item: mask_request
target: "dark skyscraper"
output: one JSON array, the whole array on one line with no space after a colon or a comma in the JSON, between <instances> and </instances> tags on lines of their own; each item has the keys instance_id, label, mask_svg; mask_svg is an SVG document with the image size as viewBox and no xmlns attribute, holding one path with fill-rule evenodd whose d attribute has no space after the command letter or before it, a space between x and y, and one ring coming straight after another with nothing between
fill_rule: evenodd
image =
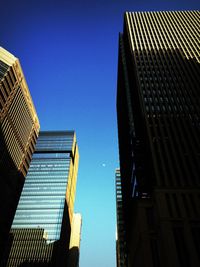
<instances>
[{"instance_id":1,"label":"dark skyscraper","mask_svg":"<svg viewBox=\"0 0 200 267\"><path fill-rule=\"evenodd\" d=\"M126 234L128 262L130 266L154 267L152 266L177 267L200 266L200 141L200 56L199 31L200 11L181 11L179 12L137 12L125 14L123 34L120 34L119 41L118 86L117 102L120 166L122 181L122 195Z\"/></svg>"},{"instance_id":2,"label":"dark skyscraper","mask_svg":"<svg viewBox=\"0 0 200 267\"><path fill-rule=\"evenodd\" d=\"M25 78L18 59L4 49L0 47L0 258L1 258L5 244L16 209L25 178L36 142L39 130L39 123L38 119Z\"/></svg>"},{"instance_id":3,"label":"dark skyscraper","mask_svg":"<svg viewBox=\"0 0 200 267\"><path fill-rule=\"evenodd\" d=\"M127 267L127 261L126 248L125 231L123 213L122 193L121 186L121 176L119 168L118 170L117 168L115 173L116 191L116 204L117 224L116 243L116 255L117 267Z\"/></svg>"},{"instance_id":4,"label":"dark skyscraper","mask_svg":"<svg viewBox=\"0 0 200 267\"><path fill-rule=\"evenodd\" d=\"M7 250L4 260L3 266L66 266L67 256L69 245L75 196L79 156L75 133L72 131L58 131L54 132L41 132L37 141L36 148L27 175L26 179L19 202L10 233L10 238L8 243Z\"/></svg>"}]
</instances>

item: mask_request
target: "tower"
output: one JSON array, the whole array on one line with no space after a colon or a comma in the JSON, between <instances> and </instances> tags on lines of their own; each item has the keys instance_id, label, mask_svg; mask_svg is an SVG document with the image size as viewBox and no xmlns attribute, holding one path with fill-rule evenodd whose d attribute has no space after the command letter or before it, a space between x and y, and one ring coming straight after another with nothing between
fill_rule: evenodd
<instances>
[{"instance_id":1,"label":"tower","mask_svg":"<svg viewBox=\"0 0 200 267\"><path fill-rule=\"evenodd\" d=\"M198 31L200 15L199 11L175 11L173 12L129 12L125 13L123 34L119 36L118 89L117 98L118 129L119 141L120 165L122 180L122 196L126 233L127 251L129 266L200 266L200 248L199 244L200 236L200 209L199 205L200 185L200 93L199 89L200 79L200 64L199 35Z\"/></svg>"},{"instance_id":2,"label":"tower","mask_svg":"<svg viewBox=\"0 0 200 267\"><path fill-rule=\"evenodd\" d=\"M52 132L48 131L46 132L41 132L37 141L36 148L28 172L11 229L9 241L4 258L3 266L28 266L32 265L45 266L65 266L66 264L69 246L75 195L79 156L75 133L72 131L58 131Z\"/></svg>"},{"instance_id":3,"label":"tower","mask_svg":"<svg viewBox=\"0 0 200 267\"><path fill-rule=\"evenodd\" d=\"M39 123L38 119L25 78L18 59L0 46L0 258L1 258L5 243L6 238L7 238L22 188L24 182L25 176L27 172L38 135L39 129Z\"/></svg>"},{"instance_id":4,"label":"tower","mask_svg":"<svg viewBox=\"0 0 200 267\"><path fill-rule=\"evenodd\" d=\"M123 213L122 193L121 186L121 178L120 169L116 169L115 173L116 193L116 206L117 224L116 243L116 255L117 267L126 267L127 265L127 257L126 253L127 249L126 248L125 231Z\"/></svg>"}]
</instances>

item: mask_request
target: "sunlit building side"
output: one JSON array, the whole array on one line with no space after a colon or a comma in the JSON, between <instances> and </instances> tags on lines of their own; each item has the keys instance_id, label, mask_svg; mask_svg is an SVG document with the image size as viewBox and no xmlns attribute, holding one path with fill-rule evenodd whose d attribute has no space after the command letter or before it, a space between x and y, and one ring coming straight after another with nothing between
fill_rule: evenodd
<instances>
[{"instance_id":1,"label":"sunlit building side","mask_svg":"<svg viewBox=\"0 0 200 267\"><path fill-rule=\"evenodd\" d=\"M0 259L3 252L6 239L7 239L19 198L35 146L39 131L39 123L38 119L25 78L18 59L7 51L0 46Z\"/></svg>"},{"instance_id":2,"label":"sunlit building side","mask_svg":"<svg viewBox=\"0 0 200 267\"><path fill-rule=\"evenodd\" d=\"M77 213L74 213L72 223L71 232L69 249L68 264L69 267L79 267L80 249L81 236L82 220L81 214Z\"/></svg>"},{"instance_id":3,"label":"sunlit building side","mask_svg":"<svg viewBox=\"0 0 200 267\"><path fill-rule=\"evenodd\" d=\"M2 266L33 266L66 266L67 259L69 248L70 237L73 214L77 175L79 157L75 131L48 131L46 132L40 132L36 147L27 175L11 229L9 242Z\"/></svg>"},{"instance_id":4,"label":"sunlit building side","mask_svg":"<svg viewBox=\"0 0 200 267\"><path fill-rule=\"evenodd\" d=\"M200 11L180 11L166 12L126 12L124 19L124 31L119 37L118 81L117 104L118 127L122 198L126 234L128 266L135 267L139 266L148 267L160 266L165 267L175 267L200 266L200 210L199 206L200 200L200 86L200 58L199 31Z\"/></svg>"}]
</instances>

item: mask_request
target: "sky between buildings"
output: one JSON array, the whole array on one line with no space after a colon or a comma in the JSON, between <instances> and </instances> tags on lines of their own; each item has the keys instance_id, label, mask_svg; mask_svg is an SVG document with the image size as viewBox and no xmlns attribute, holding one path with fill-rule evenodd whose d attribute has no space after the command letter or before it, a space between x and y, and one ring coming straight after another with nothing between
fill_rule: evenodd
<instances>
[{"instance_id":1,"label":"sky between buildings","mask_svg":"<svg viewBox=\"0 0 200 267\"><path fill-rule=\"evenodd\" d=\"M39 118L42 130L75 130L79 147L80 159L76 198L75 211L82 213L83 220L81 250L80 267L115 267L115 239L116 223L115 200L115 184L114 180L115 170L119 165L118 154L116 108L117 67L118 47L118 34L123 28L123 11L190 10L200 8L200 1L196 0L128 0L84 0L54 0L0 0L0 45L19 58L34 102Z\"/></svg>"}]
</instances>

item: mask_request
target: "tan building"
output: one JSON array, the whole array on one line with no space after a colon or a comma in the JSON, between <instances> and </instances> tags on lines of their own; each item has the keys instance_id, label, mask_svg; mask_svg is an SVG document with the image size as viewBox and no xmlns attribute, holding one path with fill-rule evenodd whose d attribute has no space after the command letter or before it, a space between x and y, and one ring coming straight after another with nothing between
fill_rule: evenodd
<instances>
[{"instance_id":1,"label":"tan building","mask_svg":"<svg viewBox=\"0 0 200 267\"><path fill-rule=\"evenodd\" d=\"M81 235L82 219L81 214L77 213L74 213L73 218L72 224L70 241L69 250L69 256L68 258L70 267L77 267L79 266L79 262L80 248Z\"/></svg>"},{"instance_id":2,"label":"tan building","mask_svg":"<svg viewBox=\"0 0 200 267\"><path fill-rule=\"evenodd\" d=\"M9 231L20 195L35 146L39 131L39 122L25 78L18 59L0 46L0 257L3 250L5 240Z\"/></svg>"}]
</instances>

